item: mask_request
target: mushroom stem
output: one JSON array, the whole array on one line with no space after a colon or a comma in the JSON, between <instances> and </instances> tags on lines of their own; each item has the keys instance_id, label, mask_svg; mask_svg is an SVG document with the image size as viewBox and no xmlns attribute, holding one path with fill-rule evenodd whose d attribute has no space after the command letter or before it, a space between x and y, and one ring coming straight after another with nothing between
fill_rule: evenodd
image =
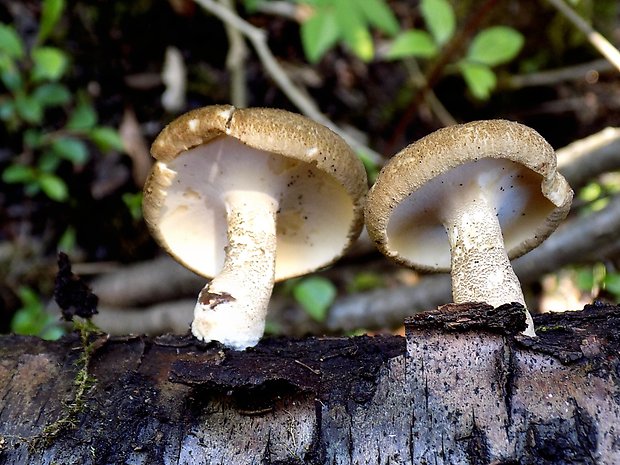
<instances>
[{"instance_id":1,"label":"mushroom stem","mask_svg":"<svg viewBox=\"0 0 620 465\"><path fill-rule=\"evenodd\" d=\"M274 284L276 249L276 215L279 203L273 196L265 193L245 191L229 191L224 200L226 205L228 246L226 248L226 255L221 272L202 289L195 307L192 333L199 339L206 341L217 340L225 345L239 350L255 345L263 334L268 304Z\"/></svg>"},{"instance_id":2,"label":"mushroom stem","mask_svg":"<svg viewBox=\"0 0 620 465\"><path fill-rule=\"evenodd\" d=\"M518 302L525 306L525 301L519 281L513 270L506 252L502 234L495 207L480 193L472 198L465 195L459 197L451 206L444 220L444 226L448 234L451 251L451 272L453 299L455 303L474 302L486 302L491 305L496 306L512 302ZM526 308L526 320L527 326L523 333L534 338L535 334L532 317Z\"/></svg>"}]
</instances>

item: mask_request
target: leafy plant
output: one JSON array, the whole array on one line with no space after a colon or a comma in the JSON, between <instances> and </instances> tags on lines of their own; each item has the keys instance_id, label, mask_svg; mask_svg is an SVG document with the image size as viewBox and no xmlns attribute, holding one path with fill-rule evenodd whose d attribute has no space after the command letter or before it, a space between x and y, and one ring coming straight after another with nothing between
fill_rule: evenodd
<instances>
[{"instance_id":1,"label":"leafy plant","mask_svg":"<svg viewBox=\"0 0 620 465\"><path fill-rule=\"evenodd\" d=\"M59 22L65 7L64 0L44 0L38 34L32 46L28 47L12 25L0 23L0 79L5 91L0 97L0 118L9 132L22 138L21 152L2 173L2 180L8 184L23 184L26 195L33 196L41 192L51 199L62 203L69 198L67 183L57 174L61 164L67 162L75 168L83 166L89 160L89 151L85 141L93 142L101 151L122 150L121 138L114 129L97 124L97 113L85 93L79 93L76 99L62 81L70 68L70 58L66 52L56 47L44 44ZM52 131L45 131L47 111L54 109L65 109L66 119L64 126Z\"/></svg>"},{"instance_id":2,"label":"leafy plant","mask_svg":"<svg viewBox=\"0 0 620 465\"><path fill-rule=\"evenodd\" d=\"M370 31L371 26L390 36L398 34L400 27L396 18L391 10L383 0L295 0L299 3L307 5L312 8L312 14L301 24L301 39L306 58L312 63L318 62L325 54L329 50L341 41L359 58L365 61L371 60L375 54L374 45Z\"/></svg>"},{"instance_id":3,"label":"leafy plant","mask_svg":"<svg viewBox=\"0 0 620 465\"><path fill-rule=\"evenodd\" d=\"M63 328L54 316L46 312L43 304L39 296L29 287L22 286L18 290L18 294L22 303L22 307L15 313L11 322L11 330L17 334L38 336L47 340L55 340L61 337L65 332Z\"/></svg>"},{"instance_id":4,"label":"leafy plant","mask_svg":"<svg viewBox=\"0 0 620 465\"><path fill-rule=\"evenodd\" d=\"M456 62L455 66L463 77L470 91L478 99L488 99L492 90L496 87L497 78L492 68L511 61L517 56L523 45L524 40L522 35L514 29L506 26L494 26L479 31L470 42L464 57ZM387 54L388 59L395 60L410 57L425 59L434 58L438 56L442 47L454 37L456 20L453 8L447 0L422 0L420 6L422 16L429 31L410 29L402 32L395 37Z\"/></svg>"}]
</instances>

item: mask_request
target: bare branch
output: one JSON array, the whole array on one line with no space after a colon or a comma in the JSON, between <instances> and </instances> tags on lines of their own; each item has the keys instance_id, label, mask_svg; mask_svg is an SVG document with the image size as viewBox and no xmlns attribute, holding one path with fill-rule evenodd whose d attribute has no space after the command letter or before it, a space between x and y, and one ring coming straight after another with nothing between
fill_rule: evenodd
<instances>
[{"instance_id":1,"label":"bare branch","mask_svg":"<svg viewBox=\"0 0 620 465\"><path fill-rule=\"evenodd\" d=\"M229 43L229 48L226 62L226 66L231 74L231 102L234 106L242 108L247 106L247 91L246 80L245 63L248 53L246 45L243 36L238 29L234 27L229 23L225 23L225 28ZM234 3L230 0L218 0L221 5L233 12L234 12Z\"/></svg>"},{"instance_id":2,"label":"bare branch","mask_svg":"<svg viewBox=\"0 0 620 465\"><path fill-rule=\"evenodd\" d=\"M562 0L547 0L578 29L584 34L592 45L611 63L620 71L620 52L604 37L579 16L573 9Z\"/></svg>"},{"instance_id":3,"label":"bare branch","mask_svg":"<svg viewBox=\"0 0 620 465\"><path fill-rule=\"evenodd\" d=\"M577 189L602 173L620 170L620 128L609 127L595 134L574 142L561 149L557 150L558 168L566 178L573 189Z\"/></svg>"},{"instance_id":4,"label":"bare branch","mask_svg":"<svg viewBox=\"0 0 620 465\"><path fill-rule=\"evenodd\" d=\"M590 73L607 73L611 71L615 72L613 65L604 59L599 59L591 62L557 69L511 76L504 81L504 85L510 88L515 89L531 86L545 86L554 85L562 82L582 79L586 79Z\"/></svg>"}]
</instances>

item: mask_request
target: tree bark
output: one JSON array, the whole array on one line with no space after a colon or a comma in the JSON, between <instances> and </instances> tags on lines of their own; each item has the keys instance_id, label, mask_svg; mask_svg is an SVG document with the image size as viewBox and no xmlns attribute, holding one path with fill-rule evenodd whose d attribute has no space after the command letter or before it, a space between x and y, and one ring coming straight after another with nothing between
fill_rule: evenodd
<instances>
[{"instance_id":1,"label":"tree bark","mask_svg":"<svg viewBox=\"0 0 620 465\"><path fill-rule=\"evenodd\" d=\"M620 307L592 305L579 312L536 316L537 340L518 335L524 325L523 308L516 304L493 308L483 304L449 305L406 320L407 337L386 336L343 338L269 339L244 352L229 351L216 344L199 344L191 338L174 336L109 338L103 335L90 336L88 373L94 378L84 396L79 396L83 343L75 334L55 343L19 336L0 336L0 464L412 464L620 464L620 340L616 329L620 321Z\"/></svg>"}]
</instances>

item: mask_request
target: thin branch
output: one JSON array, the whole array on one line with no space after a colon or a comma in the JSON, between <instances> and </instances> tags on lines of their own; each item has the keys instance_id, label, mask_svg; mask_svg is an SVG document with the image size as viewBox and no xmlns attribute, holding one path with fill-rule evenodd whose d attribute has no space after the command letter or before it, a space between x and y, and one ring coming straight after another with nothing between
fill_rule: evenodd
<instances>
[{"instance_id":1,"label":"thin branch","mask_svg":"<svg viewBox=\"0 0 620 465\"><path fill-rule=\"evenodd\" d=\"M590 43L611 63L620 71L620 51L615 47L603 36L592 27L569 6L562 0L546 0L551 4L563 15L578 29L585 35Z\"/></svg>"},{"instance_id":2,"label":"thin branch","mask_svg":"<svg viewBox=\"0 0 620 465\"><path fill-rule=\"evenodd\" d=\"M229 47L226 62L226 66L231 74L231 103L236 107L242 108L247 106L247 92L245 63L248 53L244 38L240 31L229 23L225 23L225 28L229 43ZM234 3L230 0L218 0L223 7L228 9L234 13Z\"/></svg>"},{"instance_id":3,"label":"thin branch","mask_svg":"<svg viewBox=\"0 0 620 465\"><path fill-rule=\"evenodd\" d=\"M574 80L586 79L590 73L606 73L615 70L609 61L603 59L599 59L591 62L552 70L513 76L508 77L503 83L506 87L513 89L518 89L531 86L548 86L557 84L562 82Z\"/></svg>"},{"instance_id":4,"label":"thin branch","mask_svg":"<svg viewBox=\"0 0 620 465\"><path fill-rule=\"evenodd\" d=\"M267 36L264 30L255 27L230 10L212 0L195 0L199 5L225 23L239 30L250 42L254 48L265 70L291 102L304 114L310 118L322 124L341 136L354 150L364 152L374 163L382 164L384 160L380 154L360 142L330 120L320 111L315 102L311 99L295 85L278 63L267 44Z\"/></svg>"},{"instance_id":5,"label":"thin branch","mask_svg":"<svg viewBox=\"0 0 620 465\"><path fill-rule=\"evenodd\" d=\"M620 170L620 128L609 127L597 133L572 143L565 147L557 150L558 168L574 190L582 186L599 175L611 171Z\"/></svg>"}]
</instances>

